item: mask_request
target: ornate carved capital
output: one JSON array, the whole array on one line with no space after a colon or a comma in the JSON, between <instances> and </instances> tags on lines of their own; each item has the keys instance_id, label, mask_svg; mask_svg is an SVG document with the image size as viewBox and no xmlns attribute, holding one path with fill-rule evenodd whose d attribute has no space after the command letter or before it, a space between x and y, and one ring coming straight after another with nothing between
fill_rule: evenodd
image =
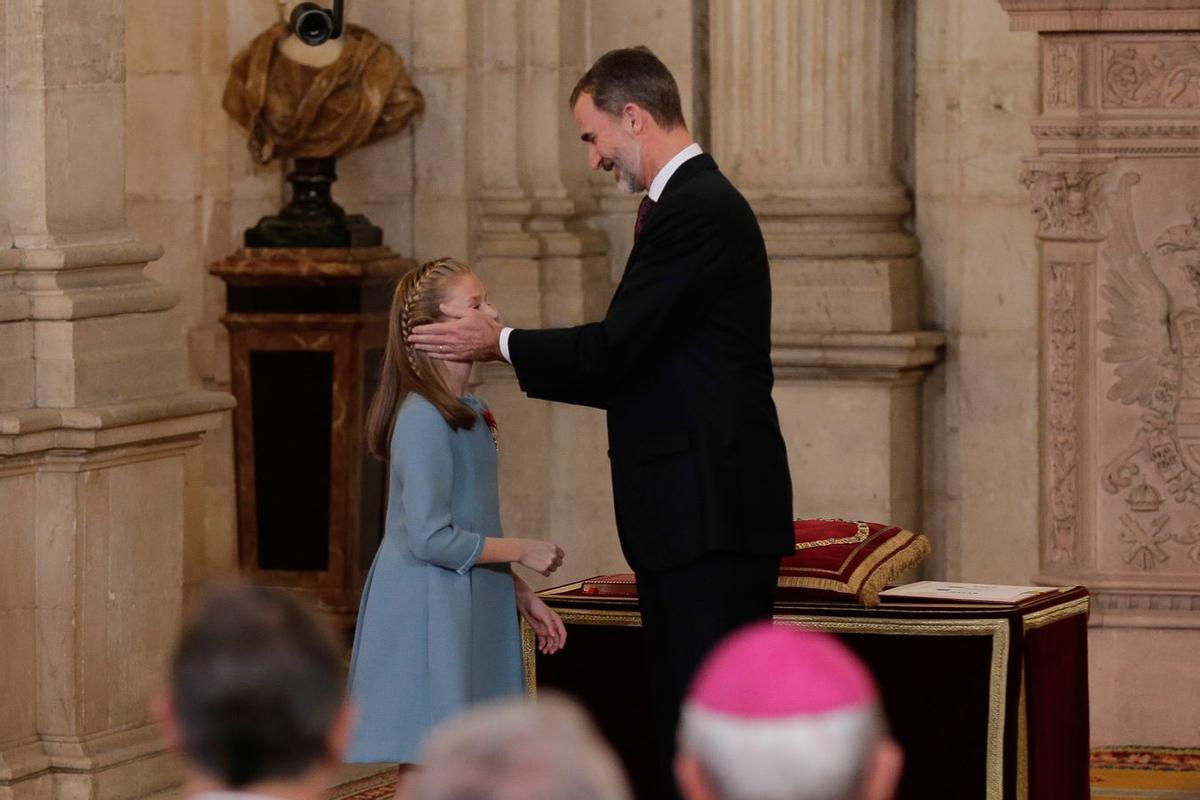
<instances>
[{"instance_id":1,"label":"ornate carved capital","mask_svg":"<svg viewBox=\"0 0 1200 800\"><path fill-rule=\"evenodd\" d=\"M1020 181L1029 190L1033 208L1039 223L1038 237L1044 239L1094 241L1102 239L1098 218L1096 213L1099 188L1098 178L1104 174L1111 160L1050 161L1038 159L1027 159Z\"/></svg>"}]
</instances>

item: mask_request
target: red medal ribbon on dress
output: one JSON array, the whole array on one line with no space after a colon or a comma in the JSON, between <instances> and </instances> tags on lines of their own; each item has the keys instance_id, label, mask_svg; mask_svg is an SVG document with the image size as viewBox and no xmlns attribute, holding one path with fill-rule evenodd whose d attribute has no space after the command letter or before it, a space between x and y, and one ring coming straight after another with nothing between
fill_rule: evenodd
<instances>
[{"instance_id":1,"label":"red medal ribbon on dress","mask_svg":"<svg viewBox=\"0 0 1200 800\"><path fill-rule=\"evenodd\" d=\"M497 451L499 450L498 441L498 424L494 416L489 408L484 408L482 412L482 416L488 427L495 447Z\"/></svg>"}]
</instances>

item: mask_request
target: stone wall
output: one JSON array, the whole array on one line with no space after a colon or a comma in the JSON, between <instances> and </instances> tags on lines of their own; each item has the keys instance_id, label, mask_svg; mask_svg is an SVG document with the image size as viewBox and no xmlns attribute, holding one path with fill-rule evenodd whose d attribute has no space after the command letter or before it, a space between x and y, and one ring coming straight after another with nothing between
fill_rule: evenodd
<instances>
[{"instance_id":1,"label":"stone wall","mask_svg":"<svg viewBox=\"0 0 1200 800\"><path fill-rule=\"evenodd\" d=\"M1020 160L1033 144L1027 121L1036 113L1037 43L1033 34L1007 33L1004 11L988 0L920 0L916 13L915 230L921 242L927 324L947 332L946 362L936 370L925 390L924 413L925 526L935 539L933 575L950 579L1026 585L1037 571L1038 525L1038 290L1034 219L1018 177Z\"/></svg>"},{"instance_id":2,"label":"stone wall","mask_svg":"<svg viewBox=\"0 0 1200 800\"><path fill-rule=\"evenodd\" d=\"M182 293L155 280L147 265L162 256L163 247L132 232L126 212L126 130L125 7L119 0L82 4L61 0L10 4L0 13L4 87L0 160L0 404L0 632L0 683L0 796L10 798L83 797L106 800L153 794L176 781L148 705L180 619L183 596L183 538L190 505L185 469L206 432L215 428L233 398L192 386L186 376L185 332L174 312Z\"/></svg>"}]
</instances>

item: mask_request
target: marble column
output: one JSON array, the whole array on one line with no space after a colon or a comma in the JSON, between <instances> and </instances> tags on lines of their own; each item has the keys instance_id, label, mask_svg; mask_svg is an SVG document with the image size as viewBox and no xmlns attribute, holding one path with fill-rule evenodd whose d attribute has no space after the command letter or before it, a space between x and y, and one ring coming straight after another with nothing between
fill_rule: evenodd
<instances>
[{"instance_id":1,"label":"marble column","mask_svg":"<svg viewBox=\"0 0 1200 800\"><path fill-rule=\"evenodd\" d=\"M33 386L32 329L28 322L28 300L16 287L16 270L19 263L19 253L14 249L6 203L0 202L0 408L32 406ZM6 95L0 94L0 114L0 200L4 199L3 187L7 184L7 125L2 121L7 118ZM0 92L7 82L7 46L5 33L7 29L7 13L4 4L0 4Z\"/></svg>"},{"instance_id":2,"label":"marble column","mask_svg":"<svg viewBox=\"0 0 1200 800\"><path fill-rule=\"evenodd\" d=\"M717 161L756 209L772 262L774 297L773 339L777 381L776 397L791 459L797 516L846 516L920 527L920 384L940 355L943 335L921 329L921 289L917 242L901 225L911 210L906 189L897 176L893 126L895 9L893 0L799 0L783 4L762 0L710 0L711 148Z\"/></svg>"},{"instance_id":3,"label":"marble column","mask_svg":"<svg viewBox=\"0 0 1200 800\"><path fill-rule=\"evenodd\" d=\"M1200 9L1136 0L1001 0L1015 30L1038 30L1041 54L1040 115L1032 124L1038 154L1027 158L1021 176L1037 218L1041 279L1041 582L1086 585L1093 593L1091 645L1093 744L1182 744L1194 741L1199 704L1190 685L1200 642L1200 454L1193 437L1200 432L1200 384L1196 372L1200 310L1200 212L1194 188L1200 176ZM1120 691L1131 674L1139 676L1136 694Z\"/></svg>"},{"instance_id":4,"label":"marble column","mask_svg":"<svg viewBox=\"0 0 1200 800\"><path fill-rule=\"evenodd\" d=\"M182 332L166 313L178 300L177 293L145 277L144 269L163 252L159 246L139 241L125 223L123 2L119 0L47 0L37 3L7 3L4 21L5 83L3 189L13 247L0 258L0 338L5 376L0 382L0 526L5 549L0 561L0 686L0 795L9 798L86 797L101 800L149 795L175 781L147 706L180 620L185 455L232 402L225 394L192 390L187 386Z\"/></svg>"},{"instance_id":5,"label":"marble column","mask_svg":"<svg viewBox=\"0 0 1200 800\"><path fill-rule=\"evenodd\" d=\"M568 326L602 318L611 293L606 237L584 225L576 197L584 164L566 108L566 97L586 66L581 61L587 21L576 4L562 0L501 0L483 5L473 36L479 90L480 164L476 264L490 292L511 325L540 328ZM612 517L603 415L595 410L529 401L520 392L510 367L492 366L480 371L486 394L504 428L503 441L514 441L514 449L501 448L504 523L516 533L555 539L571 553L571 575L584 576L623 568Z\"/></svg>"}]
</instances>

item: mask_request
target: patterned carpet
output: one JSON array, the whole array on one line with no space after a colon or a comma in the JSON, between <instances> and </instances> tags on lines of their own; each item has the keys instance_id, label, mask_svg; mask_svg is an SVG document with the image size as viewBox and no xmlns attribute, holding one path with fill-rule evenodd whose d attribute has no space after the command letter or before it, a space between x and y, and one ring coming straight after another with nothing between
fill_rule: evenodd
<instances>
[{"instance_id":1,"label":"patterned carpet","mask_svg":"<svg viewBox=\"0 0 1200 800\"><path fill-rule=\"evenodd\" d=\"M328 800L388 800L393 794L398 775L398 769L394 766L385 768L381 766L378 770L364 776L338 783L330 789L327 795Z\"/></svg>"},{"instance_id":2,"label":"patterned carpet","mask_svg":"<svg viewBox=\"0 0 1200 800\"><path fill-rule=\"evenodd\" d=\"M1200 749L1141 747L1093 749L1091 764L1091 793L1093 798L1108 800L1123 800L1137 798L1141 800L1160 798L1164 800L1200 800Z\"/></svg>"}]
</instances>

